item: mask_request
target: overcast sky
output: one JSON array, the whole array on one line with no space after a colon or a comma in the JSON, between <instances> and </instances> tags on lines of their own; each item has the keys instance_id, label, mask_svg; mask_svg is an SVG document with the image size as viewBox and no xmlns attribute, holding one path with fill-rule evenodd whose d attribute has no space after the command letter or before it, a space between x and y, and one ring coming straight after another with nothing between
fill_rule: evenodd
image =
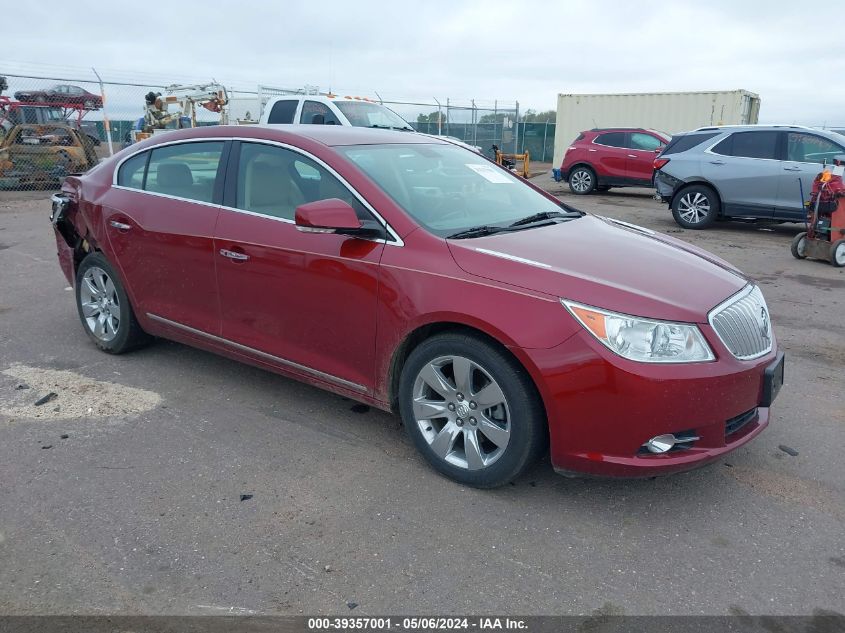
<instances>
[{"instance_id":1,"label":"overcast sky","mask_svg":"<svg viewBox=\"0 0 845 633\"><path fill-rule=\"evenodd\" d=\"M12 21L27 28L4 28L0 72L69 73L74 69L95 66L108 78L147 81L219 80L244 86L262 83L293 88L308 84L345 94L380 95L386 99L472 99L486 103L519 101L522 109L554 109L557 93L595 93L747 89L762 96L761 122L845 125L845 45L841 34L842 8L832 3L724 0L604 1L429 1L412 3L377 1L263 2L167 2L158 3L77 1L71 5L50 0L39 2L13 2Z\"/></svg>"}]
</instances>

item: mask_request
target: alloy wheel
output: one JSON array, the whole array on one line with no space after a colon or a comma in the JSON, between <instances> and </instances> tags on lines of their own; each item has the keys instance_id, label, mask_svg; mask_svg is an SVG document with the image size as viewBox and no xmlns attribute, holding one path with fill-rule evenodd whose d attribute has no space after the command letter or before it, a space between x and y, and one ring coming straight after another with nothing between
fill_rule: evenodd
<instances>
[{"instance_id":1,"label":"alloy wheel","mask_svg":"<svg viewBox=\"0 0 845 633\"><path fill-rule=\"evenodd\" d=\"M107 272L97 266L93 266L84 273L79 293L80 305L85 322L94 337L104 342L112 341L117 335L120 327L120 303L116 287Z\"/></svg>"},{"instance_id":2,"label":"alloy wheel","mask_svg":"<svg viewBox=\"0 0 845 633\"><path fill-rule=\"evenodd\" d=\"M434 453L441 459L457 467L469 470L479 470L494 464L506 450L511 434L511 418L507 400L502 389L487 371L477 363L463 356L450 355L436 358L424 365L415 379L413 391L413 415L422 435Z\"/></svg>"},{"instance_id":3,"label":"alloy wheel","mask_svg":"<svg viewBox=\"0 0 845 633\"><path fill-rule=\"evenodd\" d=\"M678 215L685 221L691 224L697 224L703 221L709 216L711 209L710 202L706 195L699 192L690 192L683 195L679 201L678 206Z\"/></svg>"},{"instance_id":4,"label":"alloy wheel","mask_svg":"<svg viewBox=\"0 0 845 633\"><path fill-rule=\"evenodd\" d=\"M592 175L586 170L581 169L575 171L570 177L570 185L577 193L585 193L591 190L592 186Z\"/></svg>"}]
</instances>

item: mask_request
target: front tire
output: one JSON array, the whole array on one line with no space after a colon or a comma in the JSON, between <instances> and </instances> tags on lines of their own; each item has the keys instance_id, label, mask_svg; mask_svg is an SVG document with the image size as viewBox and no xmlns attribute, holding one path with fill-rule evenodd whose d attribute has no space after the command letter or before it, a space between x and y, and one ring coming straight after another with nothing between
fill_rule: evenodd
<instances>
[{"instance_id":1,"label":"front tire","mask_svg":"<svg viewBox=\"0 0 845 633\"><path fill-rule=\"evenodd\" d=\"M569 175L568 182L570 190L577 195L587 195L593 192L597 186L597 180L595 172L590 167L580 166L574 169Z\"/></svg>"},{"instance_id":2,"label":"front tire","mask_svg":"<svg viewBox=\"0 0 845 633\"><path fill-rule=\"evenodd\" d=\"M791 244L791 254L797 259L806 259L806 246L807 232L801 232L794 237Z\"/></svg>"},{"instance_id":3,"label":"front tire","mask_svg":"<svg viewBox=\"0 0 845 633\"><path fill-rule=\"evenodd\" d=\"M546 442L547 424L544 410L535 387L525 369L504 351L479 337L460 334L443 334L424 341L411 353L402 370L399 388L400 413L408 433L415 446L436 470L455 481L478 488L493 488L512 481L537 459Z\"/></svg>"},{"instance_id":4,"label":"front tire","mask_svg":"<svg viewBox=\"0 0 845 633\"><path fill-rule=\"evenodd\" d=\"M677 224L686 229L696 230L710 227L719 216L720 204L718 197L714 191L708 187L700 185L694 185L683 189L675 195L672 204L672 214Z\"/></svg>"},{"instance_id":5,"label":"front tire","mask_svg":"<svg viewBox=\"0 0 845 633\"><path fill-rule=\"evenodd\" d=\"M78 311L83 327L88 335L100 350L113 354L121 354L147 342L150 337L140 328L127 295L115 270L102 253L94 252L85 257L77 271L75 292Z\"/></svg>"}]
</instances>

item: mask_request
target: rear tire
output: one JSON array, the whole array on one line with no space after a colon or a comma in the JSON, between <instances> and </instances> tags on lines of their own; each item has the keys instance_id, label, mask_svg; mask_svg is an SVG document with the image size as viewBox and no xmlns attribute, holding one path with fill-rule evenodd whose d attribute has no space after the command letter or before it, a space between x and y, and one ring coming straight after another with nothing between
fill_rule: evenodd
<instances>
[{"instance_id":1,"label":"rear tire","mask_svg":"<svg viewBox=\"0 0 845 633\"><path fill-rule=\"evenodd\" d=\"M88 335L98 348L105 352L113 354L121 354L148 342L150 338L142 329L138 323L128 297L115 270L102 253L94 252L86 256L80 264L77 272L75 294L78 311L83 327Z\"/></svg>"},{"instance_id":2,"label":"rear tire","mask_svg":"<svg viewBox=\"0 0 845 633\"><path fill-rule=\"evenodd\" d=\"M569 187L572 192L577 195L587 195L593 192L597 186L597 180L595 172L591 168L584 166L578 166L569 174L568 181Z\"/></svg>"},{"instance_id":3,"label":"rear tire","mask_svg":"<svg viewBox=\"0 0 845 633\"><path fill-rule=\"evenodd\" d=\"M833 266L838 267L845 267L845 239L840 239L831 244L830 255L830 261Z\"/></svg>"},{"instance_id":4,"label":"rear tire","mask_svg":"<svg viewBox=\"0 0 845 633\"><path fill-rule=\"evenodd\" d=\"M806 259L806 246L807 232L801 232L794 237L791 244L791 254L797 259Z\"/></svg>"},{"instance_id":5,"label":"rear tire","mask_svg":"<svg viewBox=\"0 0 845 633\"><path fill-rule=\"evenodd\" d=\"M417 449L438 472L460 483L479 488L492 488L508 483L525 471L537 458L546 445L547 427L545 412L538 393L526 370L503 350L479 337L454 332L435 336L421 343L409 356L402 370L399 387L399 408L406 430Z\"/></svg>"},{"instance_id":6,"label":"rear tire","mask_svg":"<svg viewBox=\"0 0 845 633\"><path fill-rule=\"evenodd\" d=\"M686 229L696 230L708 228L715 222L719 215L720 203L715 191L704 185L693 185L683 189L674 196L672 203L672 214L677 224Z\"/></svg>"}]
</instances>

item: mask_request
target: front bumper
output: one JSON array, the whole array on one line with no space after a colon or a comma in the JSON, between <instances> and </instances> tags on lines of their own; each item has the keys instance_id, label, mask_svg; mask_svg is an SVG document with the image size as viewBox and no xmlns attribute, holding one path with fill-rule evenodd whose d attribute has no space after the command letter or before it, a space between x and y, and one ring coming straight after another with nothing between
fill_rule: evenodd
<instances>
[{"instance_id":1,"label":"front bumper","mask_svg":"<svg viewBox=\"0 0 845 633\"><path fill-rule=\"evenodd\" d=\"M716 460L756 437L768 425L770 413L764 394L765 372L778 358L777 344L767 355L752 361L738 361L719 343L709 326L701 325L702 330L716 353L717 361L692 364L648 364L629 361L613 354L585 332L581 332L555 348L526 351L542 375L541 391L548 412L552 463L556 470L565 474L582 474L617 477L648 477L690 470ZM669 434L698 437L696 441L661 454L651 454L641 448L652 437Z\"/></svg>"}]
</instances>

